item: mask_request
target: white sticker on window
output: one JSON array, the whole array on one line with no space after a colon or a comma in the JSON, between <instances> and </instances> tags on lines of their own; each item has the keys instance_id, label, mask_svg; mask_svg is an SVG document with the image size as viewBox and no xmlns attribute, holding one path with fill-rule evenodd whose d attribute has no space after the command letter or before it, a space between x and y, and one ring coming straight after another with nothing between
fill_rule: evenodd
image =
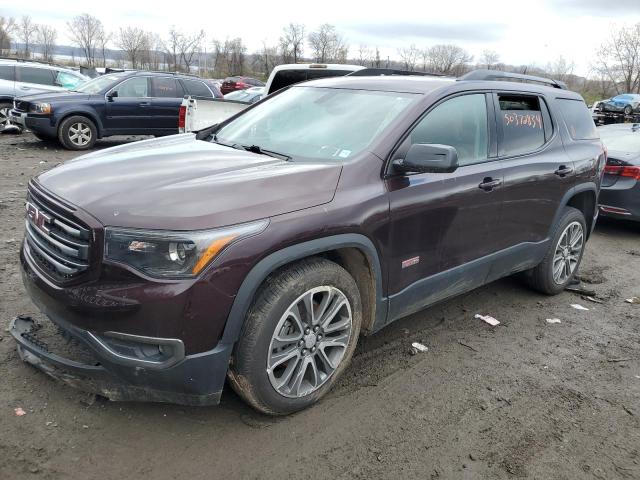
<instances>
[{"instance_id":1,"label":"white sticker on window","mask_svg":"<svg viewBox=\"0 0 640 480\"><path fill-rule=\"evenodd\" d=\"M338 155L338 156L342 158L346 158L351 154L351 150L341 150Z\"/></svg>"}]
</instances>

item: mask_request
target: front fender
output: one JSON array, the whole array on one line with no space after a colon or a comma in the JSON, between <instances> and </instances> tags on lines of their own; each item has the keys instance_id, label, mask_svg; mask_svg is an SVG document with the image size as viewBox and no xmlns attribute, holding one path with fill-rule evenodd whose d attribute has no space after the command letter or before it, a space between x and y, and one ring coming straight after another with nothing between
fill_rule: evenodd
<instances>
[{"instance_id":1,"label":"front fender","mask_svg":"<svg viewBox=\"0 0 640 480\"><path fill-rule=\"evenodd\" d=\"M387 317L387 299L382 297L382 274L379 256L374 245L366 236L359 234L341 234L313 240L290 246L269 255L256 264L244 279L234 301L220 343L229 344L235 343L239 338L248 310L259 287L268 276L280 267L292 262L317 254L340 248L354 247L360 249L367 257L372 266L375 277L376 291L376 316L374 328L384 325Z\"/></svg>"}]
</instances>

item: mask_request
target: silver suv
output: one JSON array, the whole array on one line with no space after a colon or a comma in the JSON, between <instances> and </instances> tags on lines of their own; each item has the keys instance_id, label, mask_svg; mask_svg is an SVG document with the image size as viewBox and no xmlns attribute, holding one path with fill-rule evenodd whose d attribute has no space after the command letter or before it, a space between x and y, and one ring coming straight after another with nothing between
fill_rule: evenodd
<instances>
[{"instance_id":1,"label":"silver suv","mask_svg":"<svg viewBox=\"0 0 640 480\"><path fill-rule=\"evenodd\" d=\"M0 132L10 125L9 112L13 104L13 99L20 96L51 91L71 90L81 83L90 79L76 71L44 63L7 59L0 59Z\"/></svg>"}]
</instances>

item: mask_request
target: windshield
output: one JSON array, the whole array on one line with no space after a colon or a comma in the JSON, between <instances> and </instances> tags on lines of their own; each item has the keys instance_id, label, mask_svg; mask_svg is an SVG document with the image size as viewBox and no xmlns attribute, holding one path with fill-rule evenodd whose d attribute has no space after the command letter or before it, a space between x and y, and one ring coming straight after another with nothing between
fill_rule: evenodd
<instances>
[{"instance_id":1,"label":"windshield","mask_svg":"<svg viewBox=\"0 0 640 480\"><path fill-rule=\"evenodd\" d=\"M635 154L640 154L640 131L634 131L630 128L625 130L615 129L616 130L598 129L602 140L607 149L611 151L634 153Z\"/></svg>"},{"instance_id":2,"label":"windshield","mask_svg":"<svg viewBox=\"0 0 640 480\"><path fill-rule=\"evenodd\" d=\"M351 157L363 150L409 105L418 98L419 94L311 87L293 87L250 110L216 132L216 140L222 143L249 146L258 146L262 149L281 153L295 159L302 158L340 161Z\"/></svg>"},{"instance_id":3,"label":"windshield","mask_svg":"<svg viewBox=\"0 0 640 480\"><path fill-rule=\"evenodd\" d=\"M120 79L127 74L123 71L122 73L118 73L101 76L84 83L74 90L81 93L96 94L109 87L116 81Z\"/></svg>"}]
</instances>

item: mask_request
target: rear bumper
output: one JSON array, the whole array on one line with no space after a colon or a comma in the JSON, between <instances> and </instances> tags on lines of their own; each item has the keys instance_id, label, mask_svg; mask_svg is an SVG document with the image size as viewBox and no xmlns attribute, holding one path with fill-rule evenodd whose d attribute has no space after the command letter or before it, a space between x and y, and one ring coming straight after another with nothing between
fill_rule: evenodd
<instances>
[{"instance_id":1,"label":"rear bumper","mask_svg":"<svg viewBox=\"0 0 640 480\"><path fill-rule=\"evenodd\" d=\"M635 182L635 186L631 188L621 188L621 181L610 187L602 187L599 198L599 207L600 215L612 218L640 221L640 182Z\"/></svg>"}]
</instances>

